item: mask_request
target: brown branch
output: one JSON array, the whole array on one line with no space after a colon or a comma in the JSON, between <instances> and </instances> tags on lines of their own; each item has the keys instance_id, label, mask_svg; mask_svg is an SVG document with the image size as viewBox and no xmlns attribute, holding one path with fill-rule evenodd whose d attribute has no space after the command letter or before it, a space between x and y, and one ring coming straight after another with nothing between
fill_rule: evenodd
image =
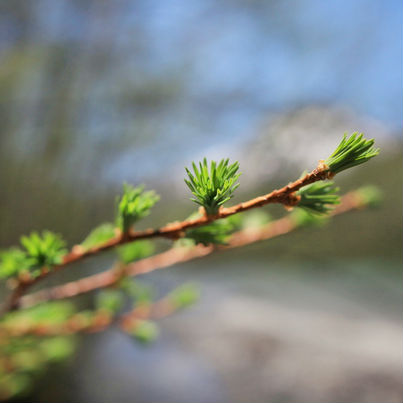
<instances>
[{"instance_id":1,"label":"brown branch","mask_svg":"<svg viewBox=\"0 0 403 403\"><path fill-rule=\"evenodd\" d=\"M39 291L22 297L20 301L20 307L25 308L30 307L39 303L46 301L63 299L83 294L98 289L114 285L118 280L124 276L132 276L146 273L157 268L165 268L183 262L207 255L213 251L213 246L208 246L198 245L192 248L182 247L175 247L153 256L143 259L132 264L127 265L124 270L119 269L119 265L115 265L109 270L86 277L82 279L69 282L62 285Z\"/></svg>"},{"instance_id":2,"label":"brown branch","mask_svg":"<svg viewBox=\"0 0 403 403\"><path fill-rule=\"evenodd\" d=\"M74 334L80 332L95 332L103 330L112 323L113 317L110 313L104 310L97 311L91 319L84 318L82 314L78 313L66 320L60 323L50 323L45 320L35 323L23 322L12 325L4 324L0 326L0 334L9 337L19 337L28 335L41 336L50 336Z\"/></svg>"},{"instance_id":3,"label":"brown branch","mask_svg":"<svg viewBox=\"0 0 403 403\"><path fill-rule=\"evenodd\" d=\"M123 268L120 264L114 266L109 270L51 288L42 290L22 297L19 305L23 308L29 307L45 301L62 299L72 297L110 286L112 286L123 276L135 276L146 273L205 256L215 251L221 251L243 246L285 234L297 228L295 222L289 217L285 217L269 223L259 228L247 228L232 234L227 245L218 246L214 247L213 245L205 246L199 244L192 248L184 247L175 247L166 251L130 264ZM341 203L334 209L331 215L338 215L356 209L363 207L364 205L357 192L350 192L343 196Z\"/></svg>"},{"instance_id":4,"label":"brown branch","mask_svg":"<svg viewBox=\"0 0 403 403\"><path fill-rule=\"evenodd\" d=\"M318 167L301 178L279 189L267 194L233 206L228 208L221 208L217 215L212 216L204 215L192 220L185 220L181 222L174 222L158 229L149 229L142 231L131 231L127 233L119 235L96 247L84 250L80 247L75 247L66 255L65 255L61 264L53 266L51 271L47 268L42 268L41 274L36 277L30 277L28 273L24 273L20 278L16 287L3 307L3 313L19 308L19 300L29 287L56 271L67 265L97 254L123 244L142 239L146 239L160 237L175 239L181 237L185 230L196 227L201 226L226 217L271 203L280 203L286 206L293 206L298 203L298 199L295 195L296 191L305 186L314 182L330 178L331 174L326 166L320 161Z\"/></svg>"},{"instance_id":5,"label":"brown branch","mask_svg":"<svg viewBox=\"0 0 403 403\"><path fill-rule=\"evenodd\" d=\"M101 309L94 311L94 315L90 318L86 317L79 312L73 315L66 320L60 323L50 323L45 320L35 323L23 322L12 325L4 324L0 326L0 336L7 338L12 337L20 337L30 335L41 337L45 337L74 334L79 333L92 333L102 331L116 323L125 331L130 331L139 323L147 319L161 319L174 313L180 308L174 305L169 296L149 304L140 305L128 312L119 316L115 316L107 310Z\"/></svg>"}]
</instances>

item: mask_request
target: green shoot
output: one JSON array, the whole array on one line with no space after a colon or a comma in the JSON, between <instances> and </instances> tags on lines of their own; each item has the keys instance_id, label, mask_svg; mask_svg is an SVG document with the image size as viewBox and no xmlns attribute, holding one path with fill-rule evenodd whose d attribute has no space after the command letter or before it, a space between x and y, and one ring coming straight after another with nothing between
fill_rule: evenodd
<instances>
[{"instance_id":1,"label":"green shoot","mask_svg":"<svg viewBox=\"0 0 403 403\"><path fill-rule=\"evenodd\" d=\"M196 244L200 243L206 246L210 244L217 244L226 245L228 238L231 233L235 228L234 224L228 219L222 219L224 220L215 221L207 225L200 227L193 228L186 231L185 237L192 240Z\"/></svg>"},{"instance_id":2,"label":"green shoot","mask_svg":"<svg viewBox=\"0 0 403 403\"><path fill-rule=\"evenodd\" d=\"M155 323L147 320L143 320L135 322L133 328L128 331L131 336L136 340L144 344L148 344L152 342L157 338L159 333L158 328Z\"/></svg>"},{"instance_id":3,"label":"green shoot","mask_svg":"<svg viewBox=\"0 0 403 403\"><path fill-rule=\"evenodd\" d=\"M333 186L333 182L325 182L321 181L306 186L300 189L297 193L298 196L300 196L300 200L297 205L297 207L301 208L312 214L319 215L325 215L330 212L335 205L340 203L340 198L337 193L339 189L334 187Z\"/></svg>"},{"instance_id":4,"label":"green shoot","mask_svg":"<svg viewBox=\"0 0 403 403\"><path fill-rule=\"evenodd\" d=\"M189 169L185 168L188 175L189 179L185 179L185 182L195 197L190 199L203 207L208 215L214 215L218 213L219 207L232 198L234 192L240 184L236 182L240 175L238 162L229 165L229 159L222 159L218 165L215 161L211 161L209 170L207 159L204 157L203 162L199 162L199 168L193 161L192 165L193 169L193 175Z\"/></svg>"},{"instance_id":5,"label":"green shoot","mask_svg":"<svg viewBox=\"0 0 403 403\"><path fill-rule=\"evenodd\" d=\"M134 306L141 305L149 304L152 302L154 295L154 290L151 286L143 284L136 280L126 277L125 277L120 280L119 284L119 288L134 302Z\"/></svg>"},{"instance_id":6,"label":"green shoot","mask_svg":"<svg viewBox=\"0 0 403 403\"><path fill-rule=\"evenodd\" d=\"M374 140L368 140L364 138L362 133L354 132L351 136L347 138L347 134L344 134L343 138L339 145L330 157L324 161L331 173L336 174L351 167L359 165L365 162L379 154L379 149L374 147Z\"/></svg>"},{"instance_id":7,"label":"green shoot","mask_svg":"<svg viewBox=\"0 0 403 403\"><path fill-rule=\"evenodd\" d=\"M49 361L51 363L62 361L71 356L75 351L76 347L76 343L73 336L58 336L56 337L46 338L40 343L39 348L40 346L39 354Z\"/></svg>"},{"instance_id":8,"label":"green shoot","mask_svg":"<svg viewBox=\"0 0 403 403\"><path fill-rule=\"evenodd\" d=\"M25 323L35 324L39 323L54 324L60 324L64 322L75 313L75 306L69 302L63 301L56 301L54 302L49 302L45 304L41 304L28 309L8 313L5 317L2 322L5 326L13 327Z\"/></svg>"},{"instance_id":9,"label":"green shoot","mask_svg":"<svg viewBox=\"0 0 403 403\"><path fill-rule=\"evenodd\" d=\"M21 249L15 248L11 248L0 252L0 278L7 278L15 276L19 273L28 269L30 265L25 253Z\"/></svg>"},{"instance_id":10,"label":"green shoot","mask_svg":"<svg viewBox=\"0 0 403 403\"><path fill-rule=\"evenodd\" d=\"M97 295L96 305L98 309L104 310L113 314L117 312L122 308L123 304L123 294L118 290L109 289L103 290Z\"/></svg>"},{"instance_id":11,"label":"green shoot","mask_svg":"<svg viewBox=\"0 0 403 403\"><path fill-rule=\"evenodd\" d=\"M26 250L26 254L30 267L40 267L44 266L51 267L62 262L63 255L67 253L64 240L58 235L49 231L43 231L41 236L37 232L33 232L28 236L21 236L21 243Z\"/></svg>"},{"instance_id":12,"label":"green shoot","mask_svg":"<svg viewBox=\"0 0 403 403\"><path fill-rule=\"evenodd\" d=\"M168 296L169 299L176 309L182 309L192 305L199 299L199 295L200 293L198 289L195 285L191 284L183 284L177 288L172 291Z\"/></svg>"},{"instance_id":13,"label":"green shoot","mask_svg":"<svg viewBox=\"0 0 403 403\"><path fill-rule=\"evenodd\" d=\"M304 209L296 208L291 212L290 217L297 227L320 227L326 224L329 220L329 216L325 215L321 215L313 214Z\"/></svg>"},{"instance_id":14,"label":"green shoot","mask_svg":"<svg viewBox=\"0 0 403 403\"><path fill-rule=\"evenodd\" d=\"M144 187L142 186L134 187L128 184L124 184L123 189L123 195L118 199L117 206L117 215L116 219L117 225L122 231L123 233L127 233L136 221L148 215L154 204L159 200L159 196L153 191L148 191L144 192Z\"/></svg>"},{"instance_id":15,"label":"green shoot","mask_svg":"<svg viewBox=\"0 0 403 403\"><path fill-rule=\"evenodd\" d=\"M244 229L258 229L268 224L272 219L268 212L265 211L260 209L256 209L245 213L242 218L242 224L241 228ZM233 215L229 218L234 217Z\"/></svg>"},{"instance_id":16,"label":"green shoot","mask_svg":"<svg viewBox=\"0 0 403 403\"><path fill-rule=\"evenodd\" d=\"M115 226L111 223L105 223L100 225L91 231L80 245L84 250L88 250L101 244L115 237L116 235L115 230Z\"/></svg>"},{"instance_id":17,"label":"green shoot","mask_svg":"<svg viewBox=\"0 0 403 403\"><path fill-rule=\"evenodd\" d=\"M125 277L120 280L119 284L119 288L134 302L134 306L141 305L150 304L154 297L154 290L151 286L143 284L136 280L126 277Z\"/></svg>"},{"instance_id":18,"label":"green shoot","mask_svg":"<svg viewBox=\"0 0 403 403\"><path fill-rule=\"evenodd\" d=\"M122 246L117 249L117 252L121 261L126 264L130 263L137 260L145 258L151 255L154 251L154 245L151 241L143 240L141 241L136 241Z\"/></svg>"},{"instance_id":19,"label":"green shoot","mask_svg":"<svg viewBox=\"0 0 403 403\"><path fill-rule=\"evenodd\" d=\"M357 189L356 193L360 199L363 204L363 205L371 207L378 207L380 204L382 200L382 194L379 188L375 186L369 185L368 186L364 186Z\"/></svg>"}]
</instances>

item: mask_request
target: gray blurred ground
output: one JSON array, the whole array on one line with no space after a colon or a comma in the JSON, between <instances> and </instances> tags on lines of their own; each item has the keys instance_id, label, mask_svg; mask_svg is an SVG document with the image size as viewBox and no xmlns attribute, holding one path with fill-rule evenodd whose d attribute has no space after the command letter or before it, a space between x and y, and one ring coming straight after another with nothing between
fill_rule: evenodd
<instances>
[{"instance_id":1,"label":"gray blurred ground","mask_svg":"<svg viewBox=\"0 0 403 403\"><path fill-rule=\"evenodd\" d=\"M213 260L207 274L201 263L184 265L159 279L168 283L191 280L200 282L202 293L202 300L188 311L163 320L161 324L161 337L156 343L145 348L137 345L118 331L109 331L102 335L87 336L73 365L64 374L66 401L129 402L157 401L162 403L175 402L282 402L286 403L322 402L400 403L402 394L402 375L401 311L402 293L398 282L379 276L375 262L363 264L334 262L324 272L313 263L307 267L274 265L257 260L230 264ZM60 392L60 384L55 383L39 393L42 402L52 402L52 390L56 397Z\"/></svg>"}]
</instances>

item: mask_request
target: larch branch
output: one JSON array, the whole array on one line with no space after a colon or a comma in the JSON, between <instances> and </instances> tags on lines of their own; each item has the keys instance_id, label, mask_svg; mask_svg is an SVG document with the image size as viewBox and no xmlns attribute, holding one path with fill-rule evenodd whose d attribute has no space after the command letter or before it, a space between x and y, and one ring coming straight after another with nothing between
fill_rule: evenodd
<instances>
[{"instance_id":1,"label":"larch branch","mask_svg":"<svg viewBox=\"0 0 403 403\"><path fill-rule=\"evenodd\" d=\"M157 269L161 269L208 255L216 251L222 251L238 247L273 238L290 232L298 227L291 218L287 216L269 223L259 228L249 228L233 233L230 237L227 245L214 246L212 245L205 246L199 244L191 248L187 247L174 247L164 252L149 257L130 264L124 267L120 264L116 264L109 270L58 286L43 290L21 297L20 302L21 308L27 308L42 302L69 298L114 285L124 276L135 276L148 273ZM338 215L364 206L359 197L357 192L350 192L343 196L340 203L333 211L330 215Z\"/></svg>"}]
</instances>

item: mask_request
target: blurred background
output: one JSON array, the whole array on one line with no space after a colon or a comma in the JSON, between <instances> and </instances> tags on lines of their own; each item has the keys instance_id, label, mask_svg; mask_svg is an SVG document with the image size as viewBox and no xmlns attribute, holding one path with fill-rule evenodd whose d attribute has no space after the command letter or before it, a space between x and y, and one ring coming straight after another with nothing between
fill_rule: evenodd
<instances>
[{"instance_id":1,"label":"blurred background","mask_svg":"<svg viewBox=\"0 0 403 403\"><path fill-rule=\"evenodd\" d=\"M239 159L243 174L235 202L266 192L295 178L331 152L344 132L362 131L382 148L381 155L367 164L336 177L343 192L365 184L377 184L385 195L379 210L358 211L336 218L324 228L305 229L281 238L185 264L147 276L143 280L165 289L189 280L200 284L201 301L189 310L161 321L161 337L149 347L138 346L117 330L83 337L73 360L45 375L24 401L49 402L288 402L400 402L402 397L401 288L402 123L401 2L376 0L337 1L303 0L288 2L263 0L187 1L16 0L0 3L0 247L5 248L17 243L21 234L46 228L63 234L71 245L80 241L95 225L113 218L114 199L123 181L146 184L161 194L161 200L141 226L147 227L186 217L194 208L183 182L184 166L203 157ZM108 268L113 257L103 256L53 276L48 285ZM283 213L280 207L266 207L275 216Z\"/></svg>"}]
</instances>

